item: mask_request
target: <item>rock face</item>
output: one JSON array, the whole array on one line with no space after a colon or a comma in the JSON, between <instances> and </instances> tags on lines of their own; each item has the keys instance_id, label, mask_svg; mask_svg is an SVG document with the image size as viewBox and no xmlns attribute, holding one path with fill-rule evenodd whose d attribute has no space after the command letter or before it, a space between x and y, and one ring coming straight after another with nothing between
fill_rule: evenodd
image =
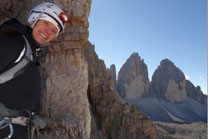
<instances>
[{"instance_id":1,"label":"rock face","mask_svg":"<svg viewBox=\"0 0 208 139\"><path fill-rule=\"evenodd\" d=\"M44 0L29 0L31 1L25 0L5 0L0 2L0 23L2 23L2 22L11 18L18 18L22 23L26 23L29 12L31 9L32 8L39 3L46 1ZM48 1L51 2L55 2L52 0ZM57 0L56 2L58 2Z\"/></svg>"},{"instance_id":2,"label":"rock face","mask_svg":"<svg viewBox=\"0 0 208 139\"><path fill-rule=\"evenodd\" d=\"M108 73L104 63L104 61L100 60L96 54L94 48L94 46L89 43L85 51L85 56L87 63L88 61L89 81L88 94L89 100L91 107L92 115L97 126L92 129L91 137L94 139L100 138L101 139L105 138L120 139L129 139L146 138L150 139L157 138L157 133L156 135L155 129L152 125L151 121L137 109L134 105L130 106L127 104L122 104L119 97L117 92L114 89L112 77L108 75Z\"/></svg>"},{"instance_id":3,"label":"rock face","mask_svg":"<svg viewBox=\"0 0 208 139\"><path fill-rule=\"evenodd\" d=\"M153 91L152 93L159 97L160 98L173 102L178 102L183 101L187 99L186 88L186 80L184 75L181 70L176 67L170 60L166 59L161 61L160 65L154 73L152 77L151 86L151 91Z\"/></svg>"},{"instance_id":4,"label":"rock face","mask_svg":"<svg viewBox=\"0 0 208 139\"><path fill-rule=\"evenodd\" d=\"M110 69L108 69L108 74L112 76L115 90L117 90L117 86L116 73L116 68L114 64L110 66Z\"/></svg>"},{"instance_id":5,"label":"rock face","mask_svg":"<svg viewBox=\"0 0 208 139\"><path fill-rule=\"evenodd\" d=\"M139 55L137 54L139 53L133 53L123 66L119 72L118 77L118 86L117 88L121 98L126 99L137 99L148 93L149 83L149 81L147 67L143 60L141 60Z\"/></svg>"},{"instance_id":6,"label":"rock face","mask_svg":"<svg viewBox=\"0 0 208 139\"><path fill-rule=\"evenodd\" d=\"M195 87L194 86L189 80L186 80L186 84L187 96L201 103L206 105L207 100L206 97L201 90L201 88L199 86Z\"/></svg>"},{"instance_id":7,"label":"rock face","mask_svg":"<svg viewBox=\"0 0 208 139\"><path fill-rule=\"evenodd\" d=\"M200 103L205 104L206 102L206 97L201 91L200 87L194 87L194 86L190 81L186 80L184 75L182 71L173 64L170 60L166 59L165 59L161 61L160 65L154 73L152 79L150 88L151 92L151 93L160 98L173 102L182 102L186 100L187 100L188 97L193 99Z\"/></svg>"},{"instance_id":8,"label":"rock face","mask_svg":"<svg viewBox=\"0 0 208 139\"><path fill-rule=\"evenodd\" d=\"M91 126L91 117L89 107L89 103L87 94L88 82L88 73L87 64L85 61L83 51L86 46L88 39L89 32L88 31L88 18L90 10L91 0L76 0L78 1L66 0L68 1L55 0L54 3L62 7L70 19L69 23L68 23L64 33L52 43L45 58L42 61L42 75L44 82L44 89L42 101L42 115L46 118L50 120L49 125L51 125L51 130L43 134L43 139L47 138L54 139L70 139L68 138L85 139L90 138Z\"/></svg>"},{"instance_id":9,"label":"rock face","mask_svg":"<svg viewBox=\"0 0 208 139\"><path fill-rule=\"evenodd\" d=\"M21 11L25 2L24 0L20 1L22 0L3 0L5 1L0 1L0 23L8 19L13 17L17 17L20 12L20 9ZM26 3L27 5L27 2Z\"/></svg>"}]
</instances>

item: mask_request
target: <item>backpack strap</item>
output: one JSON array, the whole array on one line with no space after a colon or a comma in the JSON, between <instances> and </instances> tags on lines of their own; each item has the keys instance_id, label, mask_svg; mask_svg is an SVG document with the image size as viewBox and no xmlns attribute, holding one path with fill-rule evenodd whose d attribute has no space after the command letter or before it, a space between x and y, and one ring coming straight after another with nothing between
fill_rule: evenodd
<instances>
[{"instance_id":1,"label":"backpack strap","mask_svg":"<svg viewBox=\"0 0 208 139\"><path fill-rule=\"evenodd\" d=\"M32 60L33 62L33 57L31 48L29 43L26 37L23 34L24 41L25 39L25 44L24 48L21 53L19 57L15 62L15 63L18 62L17 64L8 70L6 71L1 74L0 75L0 84L2 84L10 80L24 72L25 69L23 68L26 67ZM23 54L24 53L26 54Z\"/></svg>"}]
</instances>

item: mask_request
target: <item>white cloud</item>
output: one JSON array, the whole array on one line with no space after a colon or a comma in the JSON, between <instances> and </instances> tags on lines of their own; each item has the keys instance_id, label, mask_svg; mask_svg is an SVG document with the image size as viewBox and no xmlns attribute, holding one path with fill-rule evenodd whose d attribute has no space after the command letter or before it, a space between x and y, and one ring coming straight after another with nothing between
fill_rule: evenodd
<instances>
[{"instance_id":1,"label":"white cloud","mask_svg":"<svg viewBox=\"0 0 208 139\"><path fill-rule=\"evenodd\" d=\"M200 80L204 81L203 80L203 77L201 76L200 75Z\"/></svg>"},{"instance_id":2,"label":"white cloud","mask_svg":"<svg viewBox=\"0 0 208 139\"><path fill-rule=\"evenodd\" d=\"M188 80L190 77L187 75L185 75L185 78Z\"/></svg>"}]
</instances>

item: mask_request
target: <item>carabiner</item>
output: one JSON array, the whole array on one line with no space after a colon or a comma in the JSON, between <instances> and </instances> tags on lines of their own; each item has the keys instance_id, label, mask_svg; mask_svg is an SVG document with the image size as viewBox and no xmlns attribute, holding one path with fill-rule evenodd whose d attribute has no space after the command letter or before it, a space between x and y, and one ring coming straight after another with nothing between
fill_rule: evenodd
<instances>
[{"instance_id":1,"label":"carabiner","mask_svg":"<svg viewBox=\"0 0 208 139\"><path fill-rule=\"evenodd\" d=\"M1 121L0 122L0 126L4 125L5 124L9 122L7 121L9 120L5 119Z\"/></svg>"},{"instance_id":2,"label":"carabiner","mask_svg":"<svg viewBox=\"0 0 208 139\"><path fill-rule=\"evenodd\" d=\"M0 121L0 130L5 128L11 124L12 124L12 118L5 118L4 120Z\"/></svg>"},{"instance_id":3,"label":"carabiner","mask_svg":"<svg viewBox=\"0 0 208 139\"><path fill-rule=\"evenodd\" d=\"M13 135L14 132L12 124L9 125L10 131L10 133L7 138L10 139Z\"/></svg>"},{"instance_id":4,"label":"carabiner","mask_svg":"<svg viewBox=\"0 0 208 139\"><path fill-rule=\"evenodd\" d=\"M4 127L4 126L6 127L9 126L9 129L10 129L10 134L6 137L2 139L10 139L13 136L13 133L14 133L13 126L12 126L12 123L9 122L9 120L8 119L4 119L4 120L0 121L0 126L3 126ZM7 126L5 126L6 124ZM10 123L10 124L9 123ZM8 124L9 124L9 125Z\"/></svg>"}]
</instances>

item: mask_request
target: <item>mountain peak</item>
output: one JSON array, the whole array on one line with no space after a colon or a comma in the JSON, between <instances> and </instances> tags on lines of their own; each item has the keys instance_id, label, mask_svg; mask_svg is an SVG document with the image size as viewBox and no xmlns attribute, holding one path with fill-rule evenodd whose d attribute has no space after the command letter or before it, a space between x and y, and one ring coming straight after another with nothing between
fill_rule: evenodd
<instances>
[{"instance_id":1,"label":"mountain peak","mask_svg":"<svg viewBox=\"0 0 208 139\"><path fill-rule=\"evenodd\" d=\"M140 58L139 54L137 52L133 52L130 57L131 58L133 58L136 57L134 58L139 57Z\"/></svg>"},{"instance_id":2,"label":"mountain peak","mask_svg":"<svg viewBox=\"0 0 208 139\"><path fill-rule=\"evenodd\" d=\"M142 61L138 53L133 53L124 64L120 70L118 76L118 84L117 88L120 95L122 99L137 99L144 95L148 93L149 81L147 67L143 60Z\"/></svg>"},{"instance_id":3,"label":"mountain peak","mask_svg":"<svg viewBox=\"0 0 208 139\"><path fill-rule=\"evenodd\" d=\"M166 59L168 58L164 59L160 62L160 66L165 68L166 67L175 67L174 63L168 59Z\"/></svg>"},{"instance_id":4,"label":"mountain peak","mask_svg":"<svg viewBox=\"0 0 208 139\"><path fill-rule=\"evenodd\" d=\"M136 52L134 52L134 54L133 52L127 60L128 61L140 61L141 59L138 53Z\"/></svg>"},{"instance_id":5,"label":"mountain peak","mask_svg":"<svg viewBox=\"0 0 208 139\"><path fill-rule=\"evenodd\" d=\"M174 65L175 64L168 59L165 59L160 62L160 65L154 73L152 77L152 81L151 86L154 93L155 94L161 98L166 100L173 101L183 101L187 99L187 96L185 86L186 82L185 77L182 71Z\"/></svg>"}]
</instances>

